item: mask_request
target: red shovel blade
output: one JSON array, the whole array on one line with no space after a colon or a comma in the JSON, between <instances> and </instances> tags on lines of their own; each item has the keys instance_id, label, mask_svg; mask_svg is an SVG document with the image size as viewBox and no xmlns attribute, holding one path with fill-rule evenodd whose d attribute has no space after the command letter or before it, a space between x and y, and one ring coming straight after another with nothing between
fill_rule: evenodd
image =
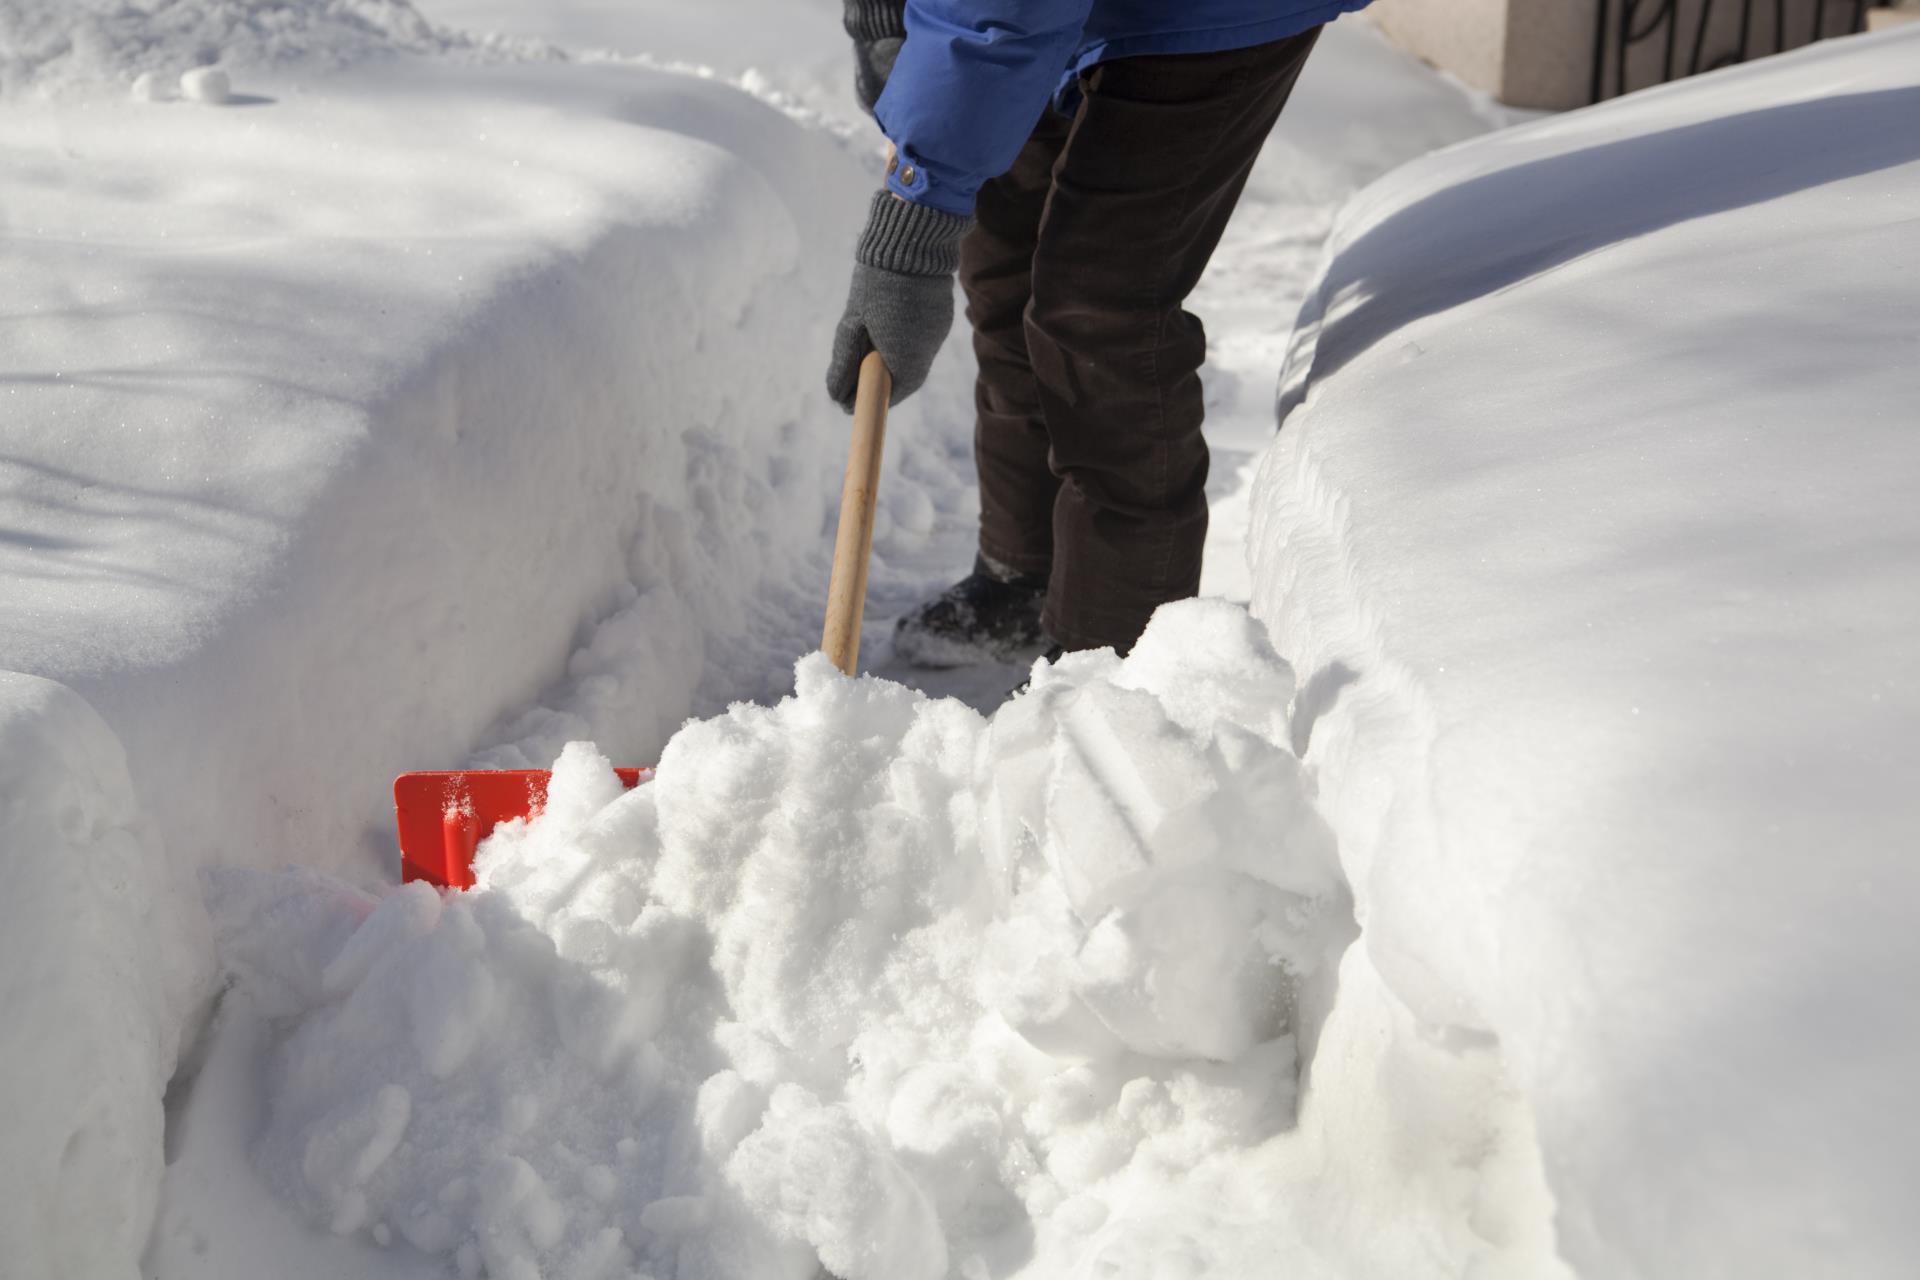
<instances>
[{"instance_id":1,"label":"red shovel blade","mask_svg":"<svg viewBox=\"0 0 1920 1280\"><path fill-rule=\"evenodd\" d=\"M544 805L551 772L543 770L492 770L457 772L417 772L400 775L393 785L404 882L423 881L444 888L467 888L475 884L472 867L475 847L501 823L538 814ZM615 771L629 789L651 776L651 769L621 768Z\"/></svg>"}]
</instances>

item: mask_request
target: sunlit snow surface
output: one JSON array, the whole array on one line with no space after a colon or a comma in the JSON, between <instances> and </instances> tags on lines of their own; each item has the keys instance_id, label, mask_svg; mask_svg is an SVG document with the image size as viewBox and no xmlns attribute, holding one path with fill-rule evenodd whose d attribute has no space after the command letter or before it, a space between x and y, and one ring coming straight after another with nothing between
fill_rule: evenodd
<instances>
[{"instance_id":1,"label":"sunlit snow surface","mask_svg":"<svg viewBox=\"0 0 1920 1280\"><path fill-rule=\"evenodd\" d=\"M1912 903L1913 571L1911 130L1914 42L1843 43L1454 151L1333 212L1359 183L1498 118L1348 21L1324 39L1200 292L1215 470L1207 590L1256 603L1300 688L1226 609L1167 622L1183 661L1256 677L1202 706L1162 670L1078 665L987 722L896 688L792 671L816 635L844 423L817 383L877 145L849 103L836 4L452 0L176 0L156 23L108 0L0 0L6 363L0 424L0 665L61 681L1 676L0 1271L297 1280L493 1272L735 1274L727 1249L783 1267L1015 1274L1392 1277L1623 1275L1911 1272ZM574 806L490 854L489 892L451 904L391 891L386 779L399 767L545 763L589 737L623 763L652 760L690 712L709 779L677 743L676 785L617 800L573 754ZM958 332L926 392L893 417L864 652L878 672L991 710L1022 672L912 673L887 653L889 621L971 557L969 364ZM159 1108L181 1042L214 990L201 867L236 985ZM1270 394L1290 318L1311 292L1277 447ZM216 59L232 81L227 105L181 100L179 73Z\"/></svg>"},{"instance_id":2,"label":"sunlit snow surface","mask_svg":"<svg viewBox=\"0 0 1920 1280\"><path fill-rule=\"evenodd\" d=\"M1482 1064L1401 1123L1493 1131L1529 1113L1561 1255L1585 1277L1911 1276L1920 1264L1920 1116L1909 1097L1920 1067L1920 537L1920 132L1920 32L1839 41L1506 132L1410 163L1356 197L1341 216L1287 367L1284 425L1254 490L1255 607L1302 678L1301 723L1366 931L1342 973L1342 1014L1378 991L1464 1068ZM1321 1043L1316 1081L1353 1071L1364 1027ZM1519 1222L1481 1185L1471 1201L1490 1240ZM1355 1154L1367 1145L1343 1120L1327 1119L1326 1140ZM1405 1079L1404 1045L1374 1068Z\"/></svg>"}]
</instances>

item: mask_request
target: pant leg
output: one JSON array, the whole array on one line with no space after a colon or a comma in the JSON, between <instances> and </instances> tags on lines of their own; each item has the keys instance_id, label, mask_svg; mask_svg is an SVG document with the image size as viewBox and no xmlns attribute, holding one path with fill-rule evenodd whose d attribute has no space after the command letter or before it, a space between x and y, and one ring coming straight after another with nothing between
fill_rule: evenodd
<instances>
[{"instance_id":1,"label":"pant leg","mask_svg":"<svg viewBox=\"0 0 1920 1280\"><path fill-rule=\"evenodd\" d=\"M1199 370L1205 355L1204 327L1182 305L1198 281L1318 34L1311 31L1284 41L1225 53L1135 57L1102 64L1084 82L1084 97L1059 160L1034 256L1025 341L1056 474L1063 480L1053 510L1053 557L1044 625L1051 638L1071 649L1109 646L1129 650L1157 605L1197 593L1207 522L1205 487L1208 465Z\"/></svg>"},{"instance_id":2,"label":"pant leg","mask_svg":"<svg viewBox=\"0 0 1920 1280\"><path fill-rule=\"evenodd\" d=\"M1048 436L1027 351L1024 317L1032 294L1031 269L1044 209L1052 184L1052 169L1068 134L1069 120L1048 109L1010 170L981 189L976 208L976 225L961 244L959 278L966 297L977 359L975 451L981 498L980 549L990 560L1025 574L1048 574L1053 558L1053 513L1060 482L1050 470Z\"/></svg>"}]
</instances>

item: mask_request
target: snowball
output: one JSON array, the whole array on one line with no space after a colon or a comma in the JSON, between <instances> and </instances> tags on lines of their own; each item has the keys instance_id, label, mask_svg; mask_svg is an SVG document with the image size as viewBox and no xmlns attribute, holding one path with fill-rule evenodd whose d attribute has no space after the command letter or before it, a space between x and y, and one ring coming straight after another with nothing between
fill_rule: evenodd
<instances>
[{"instance_id":1,"label":"snowball","mask_svg":"<svg viewBox=\"0 0 1920 1280\"><path fill-rule=\"evenodd\" d=\"M230 96L230 79L225 71L211 67L200 67L185 72L180 78L180 89L183 96L189 100L218 105L228 103Z\"/></svg>"},{"instance_id":2,"label":"snowball","mask_svg":"<svg viewBox=\"0 0 1920 1280\"><path fill-rule=\"evenodd\" d=\"M916 542L922 541L934 531L937 513L931 496L924 487L917 485L900 485L890 490L887 504L892 520L896 538L909 538Z\"/></svg>"},{"instance_id":3,"label":"snowball","mask_svg":"<svg viewBox=\"0 0 1920 1280\"><path fill-rule=\"evenodd\" d=\"M130 88L130 96L133 100L141 102L159 102L168 100L173 97L173 85L170 79L150 70L141 73L134 78Z\"/></svg>"}]
</instances>

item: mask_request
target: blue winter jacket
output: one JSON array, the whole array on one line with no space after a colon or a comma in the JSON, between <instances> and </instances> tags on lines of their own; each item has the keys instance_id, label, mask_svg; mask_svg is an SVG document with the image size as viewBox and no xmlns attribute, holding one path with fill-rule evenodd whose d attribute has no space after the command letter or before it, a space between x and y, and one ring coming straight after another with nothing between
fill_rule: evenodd
<instances>
[{"instance_id":1,"label":"blue winter jacket","mask_svg":"<svg viewBox=\"0 0 1920 1280\"><path fill-rule=\"evenodd\" d=\"M1073 106L1079 74L1103 60L1145 54L1218 52L1284 39L1366 5L1370 0L906 0L907 36L875 114L901 157L887 183L898 196L954 213L971 214L978 188L1010 167L1050 101L1065 111Z\"/></svg>"}]
</instances>

